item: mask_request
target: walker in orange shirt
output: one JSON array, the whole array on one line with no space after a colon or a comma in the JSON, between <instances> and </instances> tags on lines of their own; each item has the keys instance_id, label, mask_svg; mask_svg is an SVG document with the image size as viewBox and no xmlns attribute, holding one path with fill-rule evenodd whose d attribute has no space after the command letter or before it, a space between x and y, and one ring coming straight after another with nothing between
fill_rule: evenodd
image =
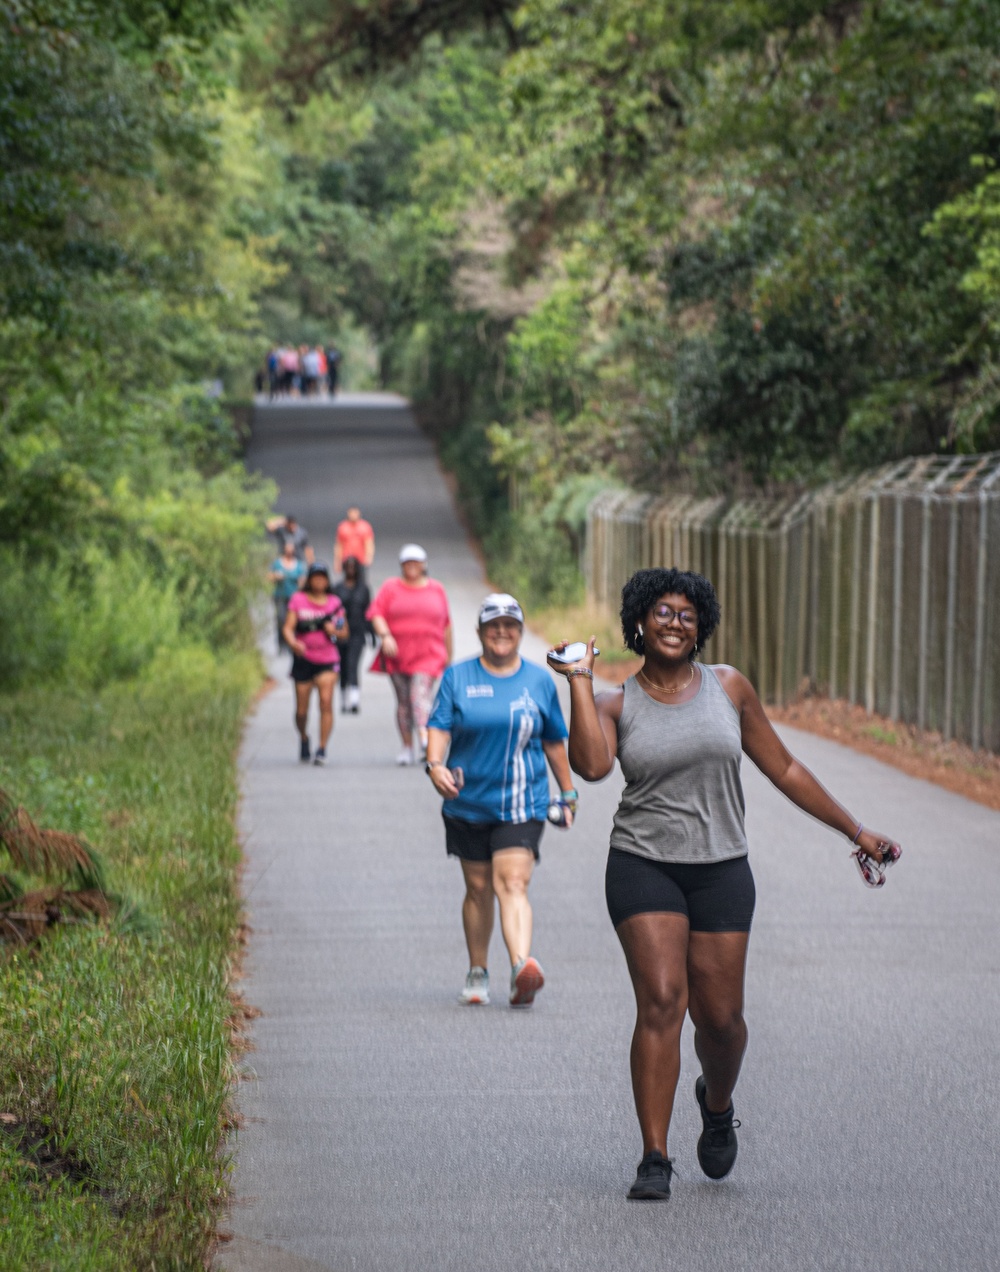
<instances>
[{"instance_id":1,"label":"walker in orange shirt","mask_svg":"<svg viewBox=\"0 0 1000 1272\"><path fill-rule=\"evenodd\" d=\"M337 528L334 546L334 572L342 571L343 561L350 557L355 557L364 569L370 566L374 558L375 542L373 529L369 522L363 519L359 507L353 506L348 509L346 518L340 522Z\"/></svg>"}]
</instances>

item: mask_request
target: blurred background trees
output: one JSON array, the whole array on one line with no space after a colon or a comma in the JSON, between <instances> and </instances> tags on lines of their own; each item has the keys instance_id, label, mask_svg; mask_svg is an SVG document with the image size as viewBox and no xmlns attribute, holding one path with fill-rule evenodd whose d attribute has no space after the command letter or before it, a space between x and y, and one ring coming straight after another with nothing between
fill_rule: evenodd
<instances>
[{"instance_id":1,"label":"blurred background trees","mask_svg":"<svg viewBox=\"0 0 1000 1272\"><path fill-rule=\"evenodd\" d=\"M269 341L339 341L349 384L406 391L458 479L462 498L502 582L539 600L572 594L582 510L601 482L707 490L802 485L908 453L985 450L1000 445L1000 34L992 0L666 0L658 5L530 0L255 0L252 4L3 0L0 10L0 146L3 150L0 220L0 544L19 568L59 567L83 578L126 553L176 590L178 629L231 630L195 605L194 550L175 551L155 527L160 501L230 510L233 561L263 497L235 472L230 418L203 385L221 379L230 398L245 395ZM19 606L9 568L0 610Z\"/></svg>"}]
</instances>

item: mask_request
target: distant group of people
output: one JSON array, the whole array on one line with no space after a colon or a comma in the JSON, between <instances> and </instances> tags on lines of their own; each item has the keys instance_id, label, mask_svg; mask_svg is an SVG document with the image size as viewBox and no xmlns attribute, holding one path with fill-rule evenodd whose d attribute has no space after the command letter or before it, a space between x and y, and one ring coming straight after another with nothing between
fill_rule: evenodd
<instances>
[{"instance_id":1,"label":"distant group of people","mask_svg":"<svg viewBox=\"0 0 1000 1272\"><path fill-rule=\"evenodd\" d=\"M336 394L339 382L339 366L343 356L335 346L309 345L304 344L299 346L275 346L269 350L263 367L258 370L255 377L255 389L257 393L267 392L269 397L311 397Z\"/></svg>"},{"instance_id":2,"label":"distant group of people","mask_svg":"<svg viewBox=\"0 0 1000 1272\"><path fill-rule=\"evenodd\" d=\"M756 886L748 863L740 766L743 753L799 808L849 838L861 863L892 861L899 845L858 821L787 751L765 714L750 682L733 667L706 664L698 657L720 621L719 601L709 579L677 569L639 569L623 587L621 617L624 643L643 663L623 686L594 695L594 638L571 649L562 641L548 653L548 667L568 680L571 714L568 730L551 675L520 656L525 614L513 595L492 593L483 600L478 613L479 656L452 664L452 625L445 588L428 574L428 553L414 542L399 551L400 576L388 578L370 601L363 576L374 555L374 533L353 508L337 531L335 557L344 579L333 585L328 567L306 559L308 538L290 517L274 528L283 548L272 574L278 589L300 561L297 589L287 601L281 632L292 653L301 759L310 758L305 716L312 686L320 690L321 720L316 763L322 763L332 723L332 688L352 642L368 633L381 644L372 669L390 675L396 697L401 766L423 759L425 771L442 801L446 853L460 860L465 887L461 913L470 964L459 998L467 1006L490 1002L488 956L496 902L511 966L508 1003L529 1007L546 980L531 950L533 924L528 890L546 823L571 827L579 804L572 773L600 782L618 761L626 782L611 833L605 885L607 908L624 952L637 1004L630 1070L644 1153L628 1198L663 1202L670 1197L673 1170L666 1143L680 1069L681 1030L690 1014L701 1071L693 1092L702 1125L696 1151L703 1174L717 1181L731 1172L738 1154L733 1097L747 1041L743 986ZM556 799L550 794L549 770L559 787Z\"/></svg>"}]
</instances>

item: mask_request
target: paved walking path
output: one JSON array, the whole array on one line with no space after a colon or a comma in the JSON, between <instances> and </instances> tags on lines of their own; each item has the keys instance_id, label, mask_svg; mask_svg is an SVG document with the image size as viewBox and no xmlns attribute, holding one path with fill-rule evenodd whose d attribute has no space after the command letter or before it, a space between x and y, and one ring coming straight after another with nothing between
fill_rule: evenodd
<instances>
[{"instance_id":1,"label":"paved walking path","mask_svg":"<svg viewBox=\"0 0 1000 1272\"><path fill-rule=\"evenodd\" d=\"M640 1151L627 1077L632 998L623 959L603 904L603 866L619 778L583 790L581 823L568 834L548 831L533 888L537 954L549 979L533 1010L462 1008L455 1001L465 971L459 868L445 857L438 804L422 771L396 769L391 692L381 676L365 678L361 716L338 717L328 769L299 766L284 664L273 662L278 685L260 704L246 731L241 822L247 859L245 887L252 933L243 991L261 1011L243 1085L229 1242L218 1263L232 1272L560 1272L845 1270L985 1272L1000 1266L1000 1186L995 1109L1000 1083L1000 815L818 738L785 730L793 749L864 819L900 835L907 854L880 895L863 888L844 842L798 813L746 763L748 827L759 898L748 976L750 1046L735 1104L743 1123L737 1169L720 1185L701 1177L694 1151L699 1125L692 1089L698 1070L688 1033L670 1148L680 1174L667 1206L625 1203ZM279 507L296 513L327 560L335 524L350 501L359 503L379 536L374 580L393 572L400 542L422 541L452 597L460 657L475 652L475 606L485 586L429 447L400 401L357 397L334 407L260 406L248 462L280 482ZM507 966L498 933L490 957L495 983L502 992ZM531 638L525 652L540 661L541 643Z\"/></svg>"}]
</instances>

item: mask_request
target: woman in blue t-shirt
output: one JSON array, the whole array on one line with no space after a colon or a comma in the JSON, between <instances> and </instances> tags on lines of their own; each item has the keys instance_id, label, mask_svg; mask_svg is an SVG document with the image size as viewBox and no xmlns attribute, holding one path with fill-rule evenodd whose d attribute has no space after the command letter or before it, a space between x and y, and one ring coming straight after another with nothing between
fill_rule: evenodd
<instances>
[{"instance_id":1,"label":"woman in blue t-shirt","mask_svg":"<svg viewBox=\"0 0 1000 1272\"><path fill-rule=\"evenodd\" d=\"M279 651L288 648L283 633L290 598L301 587L306 571L306 563L296 555L295 542L290 536L284 539L281 555L273 561L270 571L270 578L274 586L273 594L277 626L277 636Z\"/></svg>"},{"instance_id":2,"label":"woman in blue t-shirt","mask_svg":"<svg viewBox=\"0 0 1000 1272\"><path fill-rule=\"evenodd\" d=\"M443 800L447 853L460 859L466 886L462 915L471 966L459 1001L469 1005L489 1003L488 950L494 922L494 897L499 905L502 932L512 965L509 1004L528 1007L545 982L541 967L531 955L532 915L527 893L550 803L547 762L559 786L560 824L571 825L576 804L566 747L567 731L553 681L545 669L521 659L519 651L524 619L519 603L509 594L490 594L480 606L478 631L482 645L482 656L452 665L444 673L428 726L426 771Z\"/></svg>"}]
</instances>

